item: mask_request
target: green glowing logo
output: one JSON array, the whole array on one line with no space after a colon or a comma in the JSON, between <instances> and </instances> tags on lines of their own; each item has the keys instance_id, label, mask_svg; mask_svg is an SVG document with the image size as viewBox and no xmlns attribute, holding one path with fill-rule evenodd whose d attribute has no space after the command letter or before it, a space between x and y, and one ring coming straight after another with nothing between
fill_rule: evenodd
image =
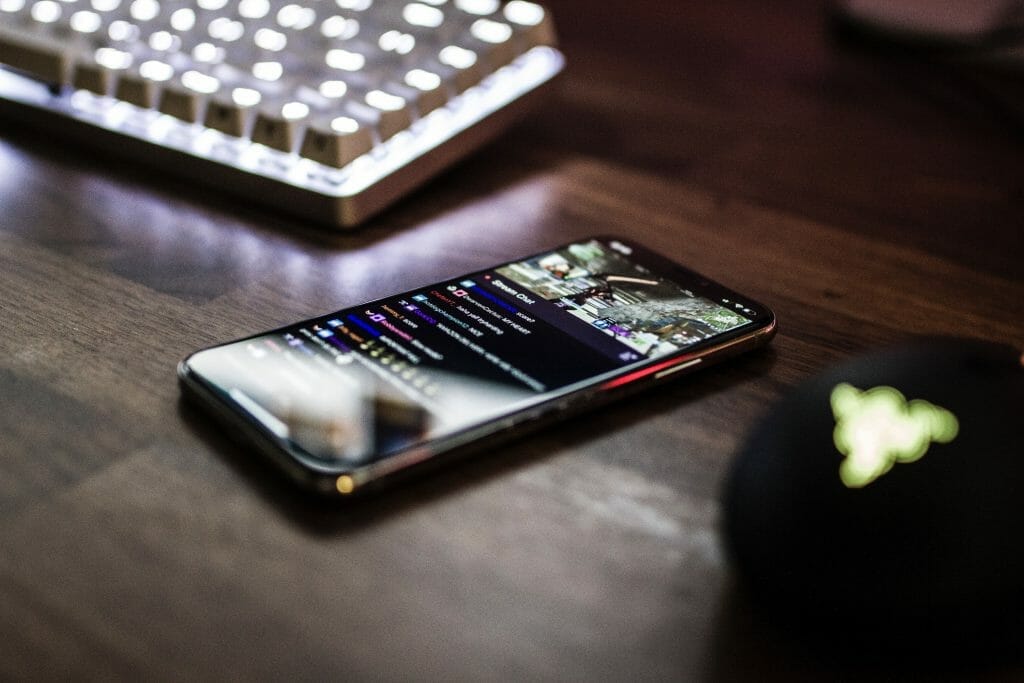
<instances>
[{"instance_id":1,"label":"green glowing logo","mask_svg":"<svg viewBox=\"0 0 1024 683\"><path fill-rule=\"evenodd\" d=\"M924 455L932 442L948 443L958 435L959 421L950 411L919 399L908 401L896 388L881 386L862 391L847 383L841 383L831 391L831 407L836 420L834 439L837 449L845 456L839 471L841 480L849 488L863 487L889 471L896 462L907 463L916 461Z\"/></svg>"}]
</instances>

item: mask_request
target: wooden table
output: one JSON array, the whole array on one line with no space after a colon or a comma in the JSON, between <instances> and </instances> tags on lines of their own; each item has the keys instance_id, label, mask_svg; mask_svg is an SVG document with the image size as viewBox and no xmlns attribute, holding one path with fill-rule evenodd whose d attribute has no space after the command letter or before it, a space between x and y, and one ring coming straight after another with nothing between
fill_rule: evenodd
<instances>
[{"instance_id":1,"label":"wooden table","mask_svg":"<svg viewBox=\"0 0 1024 683\"><path fill-rule=\"evenodd\" d=\"M1024 346L1022 129L1009 77L882 57L832 43L818 2L601 3L553 1L569 66L558 93L528 121L356 233L330 237L295 221L135 166L105 163L83 149L0 125L0 676L482 680L598 680L854 676L843 662L821 662L762 624L735 589L718 532L720 487L744 435L774 400L799 380L856 352L920 333L971 335ZM507 446L348 510L313 505L179 397L174 365L197 348L490 265L578 237L616 231L647 243L774 307L781 329L770 348Z\"/></svg>"}]
</instances>

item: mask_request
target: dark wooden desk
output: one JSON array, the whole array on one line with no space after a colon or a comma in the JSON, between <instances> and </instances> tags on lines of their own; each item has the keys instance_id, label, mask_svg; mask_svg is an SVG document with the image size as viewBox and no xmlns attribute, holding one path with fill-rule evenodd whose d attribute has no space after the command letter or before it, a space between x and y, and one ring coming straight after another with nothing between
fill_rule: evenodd
<instances>
[{"instance_id":1,"label":"dark wooden desk","mask_svg":"<svg viewBox=\"0 0 1024 683\"><path fill-rule=\"evenodd\" d=\"M698 2L689 7L648 0L618 5L562 0L553 4L570 64L558 95L520 127L353 235L326 238L298 223L136 167L107 165L78 149L1 124L0 145L0 675L340 679L714 679L835 675L844 665L818 662L753 619L733 585L716 528L720 485L742 437L772 401L803 377L861 350L919 333L965 334L1024 345L1024 182L1020 121L992 102L991 80L964 71L882 59L831 45L818 3ZM174 364L193 349L512 258L573 238L607 230L629 234L775 307L781 328L772 348L487 454L347 512L312 506L180 400Z\"/></svg>"}]
</instances>

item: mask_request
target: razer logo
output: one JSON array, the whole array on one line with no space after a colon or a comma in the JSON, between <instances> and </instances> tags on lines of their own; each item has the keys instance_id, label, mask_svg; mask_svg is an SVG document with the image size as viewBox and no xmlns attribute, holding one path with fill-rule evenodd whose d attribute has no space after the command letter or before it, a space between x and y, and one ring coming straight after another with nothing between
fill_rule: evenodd
<instances>
[{"instance_id":1,"label":"razer logo","mask_svg":"<svg viewBox=\"0 0 1024 683\"><path fill-rule=\"evenodd\" d=\"M949 411L918 398L908 402L902 394L892 387L881 386L862 391L847 383L841 383L831 391L831 407L836 420L834 439L837 448L845 457L839 469L840 479L848 488L860 488L870 483L890 470L894 464L914 462L923 456L932 442L948 443L957 436L959 429L958 419Z\"/></svg>"}]
</instances>

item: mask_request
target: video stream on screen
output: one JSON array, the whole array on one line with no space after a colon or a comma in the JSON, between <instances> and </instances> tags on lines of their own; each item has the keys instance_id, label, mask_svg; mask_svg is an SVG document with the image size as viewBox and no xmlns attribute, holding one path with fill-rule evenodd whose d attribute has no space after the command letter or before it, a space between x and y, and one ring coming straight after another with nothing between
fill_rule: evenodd
<instances>
[{"instance_id":1,"label":"video stream on screen","mask_svg":"<svg viewBox=\"0 0 1024 683\"><path fill-rule=\"evenodd\" d=\"M745 324L748 319L711 300L697 296L680 285L653 274L623 257L597 241L589 241L501 267L496 272L620 341L644 357L660 356Z\"/></svg>"}]
</instances>

